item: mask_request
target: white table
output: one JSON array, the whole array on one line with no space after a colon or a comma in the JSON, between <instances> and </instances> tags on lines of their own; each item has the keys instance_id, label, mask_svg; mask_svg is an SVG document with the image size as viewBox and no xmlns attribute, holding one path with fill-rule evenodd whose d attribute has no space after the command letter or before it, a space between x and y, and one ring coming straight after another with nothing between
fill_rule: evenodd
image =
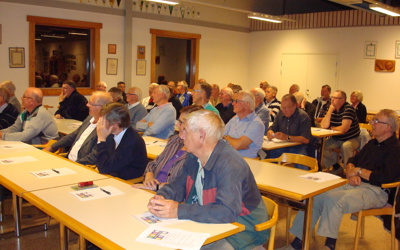
<instances>
[{"instance_id":1,"label":"white table","mask_svg":"<svg viewBox=\"0 0 400 250\"><path fill-rule=\"evenodd\" d=\"M267 136L264 136L262 147L263 150L272 150L281 148L294 146L299 145L302 143L296 142L280 141L278 142L273 140L269 141L267 138Z\"/></svg>"},{"instance_id":2,"label":"white table","mask_svg":"<svg viewBox=\"0 0 400 250\"><path fill-rule=\"evenodd\" d=\"M59 133L63 135L67 135L73 132L80 126L81 126L82 122L78 120L70 119L58 119L54 118L54 120L57 126Z\"/></svg>"},{"instance_id":3,"label":"white table","mask_svg":"<svg viewBox=\"0 0 400 250\"><path fill-rule=\"evenodd\" d=\"M22 197L86 239L104 249L168 249L163 247L134 241L146 227L146 226L131 215L138 214L148 211L147 206L149 199L154 195L147 191L133 188L128 184L113 178L97 181L93 182L100 187L105 186L111 186L116 188L123 192L123 195L115 196L94 200L82 202L68 193L73 191L69 186L65 186L56 188L24 193ZM167 226L195 232L211 233L211 237L205 242L209 243L226 237L244 230L244 226L239 224L214 224L198 223L191 221L187 221Z\"/></svg>"},{"instance_id":4,"label":"white table","mask_svg":"<svg viewBox=\"0 0 400 250\"><path fill-rule=\"evenodd\" d=\"M154 159L163 152L164 148L165 150L165 145L166 145L168 141L163 139L160 139L155 137L147 136L143 136L143 138L146 144L147 156L150 159Z\"/></svg>"}]
</instances>

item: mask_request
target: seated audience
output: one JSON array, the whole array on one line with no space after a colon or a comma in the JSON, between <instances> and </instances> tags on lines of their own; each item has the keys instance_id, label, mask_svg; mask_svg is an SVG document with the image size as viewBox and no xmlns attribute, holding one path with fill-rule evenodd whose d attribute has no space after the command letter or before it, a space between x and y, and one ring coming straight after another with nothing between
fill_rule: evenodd
<instances>
[{"instance_id":1,"label":"seated audience","mask_svg":"<svg viewBox=\"0 0 400 250\"><path fill-rule=\"evenodd\" d=\"M185 107L193 104L193 100L192 95L189 91L188 93L188 85L186 81L181 81L177 83L177 89L176 87L177 92L177 96L181 103L183 107Z\"/></svg>"},{"instance_id":2,"label":"seated audience","mask_svg":"<svg viewBox=\"0 0 400 250\"><path fill-rule=\"evenodd\" d=\"M243 90L241 86L239 85L233 84L233 86L231 88L234 94L238 93L242 90Z\"/></svg>"},{"instance_id":3,"label":"seated audience","mask_svg":"<svg viewBox=\"0 0 400 250\"><path fill-rule=\"evenodd\" d=\"M270 151L270 158L275 158L279 157L283 153L293 153L298 154L307 155L307 147L309 142L311 138L311 124L310 119L306 112L298 108L296 99L292 94L287 94L282 97L281 110L276 117L274 122L272 126L268 129L267 136L268 140L271 140L275 138L280 140L287 141L297 142L301 143L300 145L276 149ZM308 169L300 165L296 165L297 168Z\"/></svg>"},{"instance_id":4,"label":"seated audience","mask_svg":"<svg viewBox=\"0 0 400 250\"><path fill-rule=\"evenodd\" d=\"M126 104L126 103L123 99L123 94L122 90L116 87L111 87L113 88L110 88L108 92L109 92L113 100L113 102L124 104Z\"/></svg>"},{"instance_id":5,"label":"seated audience","mask_svg":"<svg viewBox=\"0 0 400 250\"><path fill-rule=\"evenodd\" d=\"M289 90L289 94L293 94L299 91L300 90L300 86L298 84L295 84L291 85L291 86Z\"/></svg>"},{"instance_id":6,"label":"seated audience","mask_svg":"<svg viewBox=\"0 0 400 250\"><path fill-rule=\"evenodd\" d=\"M48 111L42 106L43 94L41 90L37 88L31 87L26 89L22 98L22 104L25 109L18 117L14 124L10 127L0 130L0 139L7 141L21 141L30 144L46 144L50 140L58 138L58 130L55 121Z\"/></svg>"},{"instance_id":7,"label":"seated audience","mask_svg":"<svg viewBox=\"0 0 400 250\"><path fill-rule=\"evenodd\" d=\"M321 89L321 97L319 97L312 102L312 104L316 107L316 111L314 117L315 118L320 122L327 112L331 104L331 87L328 85L323 85Z\"/></svg>"},{"instance_id":8,"label":"seated audience","mask_svg":"<svg viewBox=\"0 0 400 250\"><path fill-rule=\"evenodd\" d=\"M255 106L255 102L253 94L247 91L242 91L237 94L234 94L233 104L236 115L226 125L223 138L244 157L252 158L256 158L258 153L262 146L265 129L263 122L260 119L254 112Z\"/></svg>"},{"instance_id":9,"label":"seated audience","mask_svg":"<svg viewBox=\"0 0 400 250\"><path fill-rule=\"evenodd\" d=\"M219 95L220 91L220 89L218 85L217 84L213 84L211 85L212 87L210 100L211 104L215 107L215 106L220 103Z\"/></svg>"},{"instance_id":10,"label":"seated audience","mask_svg":"<svg viewBox=\"0 0 400 250\"><path fill-rule=\"evenodd\" d=\"M150 112L155 106L155 104L152 97L152 91L159 85L156 83L151 83L149 87L149 96L145 98L143 98L142 103L142 105L146 108L147 112Z\"/></svg>"},{"instance_id":11,"label":"seated audience","mask_svg":"<svg viewBox=\"0 0 400 250\"><path fill-rule=\"evenodd\" d=\"M314 210L313 208L311 231L319 219L318 234L327 238L325 243L326 249L335 249L336 241L338 237L341 221L344 214L353 213L367 209L384 207L387 202L393 204L394 190L386 190L381 188L381 184L396 182L400 177L400 157L397 156L400 149L400 144L396 137L396 132L398 129L398 116L394 110L383 109L371 121L373 128L372 132L375 139L370 140L366 146L355 156L349 159L346 168L346 177L350 183L316 196L314 199ZM304 211L299 211L294 221L290 232L296 236L290 246L294 249L302 249L302 240L304 216ZM391 197L390 201L387 197Z\"/></svg>"},{"instance_id":12,"label":"seated audience","mask_svg":"<svg viewBox=\"0 0 400 250\"><path fill-rule=\"evenodd\" d=\"M134 87L130 88L129 88L127 94L126 92L128 102L126 106L129 112L130 118L130 124L132 128L136 129L136 123L141 120L148 114L146 109L140 102L141 99L142 101L142 93L140 89L141 88Z\"/></svg>"},{"instance_id":13,"label":"seated audience","mask_svg":"<svg viewBox=\"0 0 400 250\"><path fill-rule=\"evenodd\" d=\"M59 109L55 113L55 118L60 119L73 119L77 120L82 121L88 116L89 110L87 106L87 99L76 90L76 86L74 82L70 81L63 82L61 93L59 97Z\"/></svg>"},{"instance_id":14,"label":"seated audience","mask_svg":"<svg viewBox=\"0 0 400 250\"><path fill-rule=\"evenodd\" d=\"M50 75L49 81L49 85L48 86L52 88L59 88L61 87L61 83L60 85L58 77L57 75Z\"/></svg>"},{"instance_id":15,"label":"seated audience","mask_svg":"<svg viewBox=\"0 0 400 250\"><path fill-rule=\"evenodd\" d=\"M268 220L268 215L253 175L249 167L240 154L225 142L222 138L224 124L221 119L214 113L207 110L199 110L189 115L183 125L183 132L181 136L189 153L186 162L176 178L159 190L155 196L149 200L148 208L151 213L159 217L168 218L188 219L203 223L229 223L236 222L246 226L244 231L213 243L209 248L216 249L236 249L251 249L259 247L265 243L268 237L268 230L258 232L254 231L254 225Z\"/></svg>"},{"instance_id":16,"label":"seated audience","mask_svg":"<svg viewBox=\"0 0 400 250\"><path fill-rule=\"evenodd\" d=\"M168 87L170 91L170 96L168 100L168 102L171 102L176 111L176 119L178 119L180 111L183 107L183 106L180 101L178 97L174 93L172 88Z\"/></svg>"},{"instance_id":17,"label":"seated audience","mask_svg":"<svg viewBox=\"0 0 400 250\"><path fill-rule=\"evenodd\" d=\"M126 86L125 82L121 81L117 83L117 88L119 88L122 92L123 99L126 104L127 102L127 97L125 92L126 90Z\"/></svg>"},{"instance_id":18,"label":"seated audience","mask_svg":"<svg viewBox=\"0 0 400 250\"><path fill-rule=\"evenodd\" d=\"M265 104L269 111L270 115L270 121L272 122L274 121L276 116L280 110L281 104L281 102L276 98L277 92L278 91L276 87L270 85L270 86L266 88L265 95Z\"/></svg>"},{"instance_id":19,"label":"seated audience","mask_svg":"<svg viewBox=\"0 0 400 250\"><path fill-rule=\"evenodd\" d=\"M296 91L293 95L295 96L297 103L298 108L302 109L303 110L307 113L310 118L312 128L313 127L315 127L315 124L314 117L316 109L314 105L306 100L303 93Z\"/></svg>"},{"instance_id":20,"label":"seated audience","mask_svg":"<svg viewBox=\"0 0 400 250\"><path fill-rule=\"evenodd\" d=\"M97 162L96 166L100 173L107 174L126 180L136 178L142 176L148 162L146 148L144 140L130 125L128 111L124 105L119 103L110 103L103 107L100 113L100 117L96 128L98 141L95 147L97 158Z\"/></svg>"},{"instance_id":21,"label":"seated audience","mask_svg":"<svg viewBox=\"0 0 400 250\"><path fill-rule=\"evenodd\" d=\"M154 160L148 163L145 172L143 184L136 184L132 187L154 190L158 191L158 189L171 181L176 176L178 172L182 167L186 160L187 151L184 147L182 138L181 140L180 136L183 130L182 124L186 116L193 112L204 108L200 107L202 106L192 105L181 109L180 113L181 113L178 121L177 126L179 130L179 135L175 135L171 137L162 153Z\"/></svg>"},{"instance_id":22,"label":"seated audience","mask_svg":"<svg viewBox=\"0 0 400 250\"><path fill-rule=\"evenodd\" d=\"M176 110L168 100L170 93L168 86L164 85L158 85L152 92L152 98L154 102L157 106L150 111L145 117L136 124L136 129L141 132L144 132L144 135L149 136L153 136L158 138L165 139L169 138L174 132L174 128L176 116Z\"/></svg>"},{"instance_id":23,"label":"seated audience","mask_svg":"<svg viewBox=\"0 0 400 250\"><path fill-rule=\"evenodd\" d=\"M41 76L37 75L35 75L35 87L40 88L44 88L45 86L43 82L43 78Z\"/></svg>"},{"instance_id":24,"label":"seated audience","mask_svg":"<svg viewBox=\"0 0 400 250\"><path fill-rule=\"evenodd\" d=\"M359 124L360 123L366 123L367 111L366 106L362 103L363 99L363 95L361 91L360 90L356 90L351 93L350 100L351 104L353 107L355 109Z\"/></svg>"},{"instance_id":25,"label":"seated audience","mask_svg":"<svg viewBox=\"0 0 400 250\"><path fill-rule=\"evenodd\" d=\"M81 78L79 74L74 74L72 78L72 81L77 85L75 86L80 87L79 85L81 80Z\"/></svg>"},{"instance_id":26,"label":"seated audience","mask_svg":"<svg viewBox=\"0 0 400 250\"><path fill-rule=\"evenodd\" d=\"M333 136L327 139L325 143L324 159L322 159L322 167L327 169L333 166L332 173L340 175L343 173L343 168L337 161L337 157L336 153L332 152L332 149L340 148L343 164L347 164L348 159L352 156L354 152L360 145L359 135L360 131L358 120L354 109L350 104L346 102L346 92L339 90L332 94L331 105L325 116L321 122L321 127L325 129L329 129L341 132L342 134Z\"/></svg>"},{"instance_id":27,"label":"seated audience","mask_svg":"<svg viewBox=\"0 0 400 250\"><path fill-rule=\"evenodd\" d=\"M176 93L176 86L174 81L168 81L167 85L174 96Z\"/></svg>"},{"instance_id":28,"label":"seated audience","mask_svg":"<svg viewBox=\"0 0 400 250\"><path fill-rule=\"evenodd\" d=\"M10 96L9 103L13 105L17 110L20 114L22 110L21 105L19 101L16 97L15 94L16 88L13 82L11 81L5 81L0 84L0 87L4 87L9 90Z\"/></svg>"},{"instance_id":29,"label":"seated audience","mask_svg":"<svg viewBox=\"0 0 400 250\"><path fill-rule=\"evenodd\" d=\"M268 130L269 126L269 111L265 105L264 103L265 93L263 89L259 88L253 88L251 91L255 98L255 112L261 120L263 123L265 127L265 131L264 133L265 135Z\"/></svg>"},{"instance_id":30,"label":"seated audience","mask_svg":"<svg viewBox=\"0 0 400 250\"><path fill-rule=\"evenodd\" d=\"M231 118L235 116L235 114L233 110L232 99L233 93L232 89L228 87L223 87L225 88L222 88L219 94L220 95L220 99L221 103L217 104L216 108L219 112L221 119L225 122L223 123L227 124Z\"/></svg>"},{"instance_id":31,"label":"seated audience","mask_svg":"<svg viewBox=\"0 0 400 250\"><path fill-rule=\"evenodd\" d=\"M106 91L107 89L107 83L103 81L99 81L95 86L95 91Z\"/></svg>"},{"instance_id":32,"label":"seated audience","mask_svg":"<svg viewBox=\"0 0 400 250\"><path fill-rule=\"evenodd\" d=\"M201 106L205 109L209 110L219 115L219 111L212 105L210 101L212 86L204 81L203 83L196 83L193 89L193 102L197 105Z\"/></svg>"},{"instance_id":33,"label":"seated audience","mask_svg":"<svg viewBox=\"0 0 400 250\"><path fill-rule=\"evenodd\" d=\"M55 152L60 148L67 147L71 147L68 153L67 158L71 160L79 163L85 165L97 165L97 154L95 146L98 141L96 129L100 115L101 107L113 101L111 97L107 92L101 91L96 91L91 96L87 105L89 109L89 116L83 121L82 125L73 132L63 137L58 141L50 146L43 149L51 152Z\"/></svg>"},{"instance_id":34,"label":"seated audience","mask_svg":"<svg viewBox=\"0 0 400 250\"><path fill-rule=\"evenodd\" d=\"M10 98L10 94L8 90L4 87L0 87L0 129L4 129L9 127L13 125L19 114L17 110L12 104L8 103Z\"/></svg>"}]
</instances>

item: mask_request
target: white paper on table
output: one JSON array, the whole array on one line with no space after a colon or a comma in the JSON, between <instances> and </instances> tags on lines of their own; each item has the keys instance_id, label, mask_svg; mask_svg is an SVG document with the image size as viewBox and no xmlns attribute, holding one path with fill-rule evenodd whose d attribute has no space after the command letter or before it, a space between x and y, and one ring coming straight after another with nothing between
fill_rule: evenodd
<instances>
[{"instance_id":1,"label":"white paper on table","mask_svg":"<svg viewBox=\"0 0 400 250\"><path fill-rule=\"evenodd\" d=\"M78 191L73 191L69 193L78 199L78 200L82 201L86 201L99 199L114 196L125 194L123 192L111 186L105 186L103 187L95 188L82 190Z\"/></svg>"},{"instance_id":2,"label":"white paper on table","mask_svg":"<svg viewBox=\"0 0 400 250\"><path fill-rule=\"evenodd\" d=\"M71 129L75 129L81 126L83 124L81 122L77 122L75 123L69 123L67 126L67 128Z\"/></svg>"},{"instance_id":3,"label":"white paper on table","mask_svg":"<svg viewBox=\"0 0 400 250\"><path fill-rule=\"evenodd\" d=\"M5 145L0 145L0 149L9 150L16 149L31 148L35 148L31 145L27 144L7 144Z\"/></svg>"},{"instance_id":4,"label":"white paper on table","mask_svg":"<svg viewBox=\"0 0 400 250\"><path fill-rule=\"evenodd\" d=\"M151 244L159 245L176 249L194 250L200 249L203 244L208 237L211 235L207 233L196 233L183 230L156 226L151 226L153 227L149 227L142 232L136 240L136 241Z\"/></svg>"},{"instance_id":5,"label":"white paper on table","mask_svg":"<svg viewBox=\"0 0 400 250\"><path fill-rule=\"evenodd\" d=\"M35 177L40 178L46 178L62 176L67 175L76 174L76 172L68 168L52 168L54 169L50 169L39 171L31 171L30 173L34 175Z\"/></svg>"},{"instance_id":6,"label":"white paper on table","mask_svg":"<svg viewBox=\"0 0 400 250\"><path fill-rule=\"evenodd\" d=\"M134 216L133 217L137 219L146 225L149 226L157 225L158 226L173 224L181 222L187 220L180 220L176 218L161 218L154 215L149 212L144 212L146 213L132 215Z\"/></svg>"},{"instance_id":7,"label":"white paper on table","mask_svg":"<svg viewBox=\"0 0 400 250\"><path fill-rule=\"evenodd\" d=\"M269 143L276 143L289 142L285 140L279 140L281 139L273 138L270 142L267 137L268 136L264 136L264 142Z\"/></svg>"},{"instance_id":8,"label":"white paper on table","mask_svg":"<svg viewBox=\"0 0 400 250\"><path fill-rule=\"evenodd\" d=\"M317 182L319 183L327 181L341 178L339 176L324 172L318 172L316 173L312 173L300 176L298 177L302 178Z\"/></svg>"},{"instance_id":9,"label":"white paper on table","mask_svg":"<svg viewBox=\"0 0 400 250\"><path fill-rule=\"evenodd\" d=\"M21 157L15 157L3 159L0 159L0 164L6 165L13 164L28 162L38 161L37 160L37 159L31 156L25 156Z\"/></svg>"},{"instance_id":10,"label":"white paper on table","mask_svg":"<svg viewBox=\"0 0 400 250\"><path fill-rule=\"evenodd\" d=\"M156 146L165 147L167 143L163 141L160 141L157 140L153 141L149 141L144 143L148 146Z\"/></svg>"}]
</instances>

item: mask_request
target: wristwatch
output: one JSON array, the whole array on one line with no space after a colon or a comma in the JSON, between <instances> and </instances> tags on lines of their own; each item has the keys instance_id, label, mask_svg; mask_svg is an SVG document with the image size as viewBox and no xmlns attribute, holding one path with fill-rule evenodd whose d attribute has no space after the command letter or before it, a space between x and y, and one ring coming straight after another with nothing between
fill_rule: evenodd
<instances>
[{"instance_id":1,"label":"wristwatch","mask_svg":"<svg viewBox=\"0 0 400 250\"><path fill-rule=\"evenodd\" d=\"M361 168L357 171L357 175L360 176L362 172L362 168Z\"/></svg>"}]
</instances>

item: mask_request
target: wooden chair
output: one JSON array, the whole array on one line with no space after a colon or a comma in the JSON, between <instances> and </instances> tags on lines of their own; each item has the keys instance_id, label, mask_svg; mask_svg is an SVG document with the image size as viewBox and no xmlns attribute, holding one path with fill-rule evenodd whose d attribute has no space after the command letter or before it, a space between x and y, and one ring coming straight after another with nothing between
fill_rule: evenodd
<instances>
[{"instance_id":1,"label":"wooden chair","mask_svg":"<svg viewBox=\"0 0 400 250\"><path fill-rule=\"evenodd\" d=\"M276 225L278 221L278 205L272 200L266 197L262 196L269 216L269 220L265 222L255 225L255 230L258 231L263 231L271 228L268 243L268 250L273 250L274 248L274 241L276 229Z\"/></svg>"},{"instance_id":2,"label":"wooden chair","mask_svg":"<svg viewBox=\"0 0 400 250\"><path fill-rule=\"evenodd\" d=\"M47 105L43 105L44 109L45 107L47 111L49 108L54 108L54 106Z\"/></svg>"},{"instance_id":3,"label":"wooden chair","mask_svg":"<svg viewBox=\"0 0 400 250\"><path fill-rule=\"evenodd\" d=\"M269 159L262 160L262 161L267 162L276 162L280 165L287 166L293 166L293 164L300 164L305 166L308 167L310 172L318 172L318 163L317 159L308 156L297 154L287 153L283 153L279 158ZM290 206L288 206L287 210L286 231L286 245L290 244L289 243L289 232L290 224L291 210L292 210Z\"/></svg>"},{"instance_id":4,"label":"wooden chair","mask_svg":"<svg viewBox=\"0 0 400 250\"><path fill-rule=\"evenodd\" d=\"M392 250L396 249L395 224L395 218L396 210L395 212L396 203L396 199L400 185L400 182L396 182L394 183L382 184L381 187L384 188L396 188L395 196L393 207L391 204L387 203L384 207L380 208L368 209L359 211L358 213L354 213L353 215L357 216L357 222L355 238L354 247L355 250L358 248L359 239L364 237L365 216L391 215L391 248Z\"/></svg>"}]
</instances>

